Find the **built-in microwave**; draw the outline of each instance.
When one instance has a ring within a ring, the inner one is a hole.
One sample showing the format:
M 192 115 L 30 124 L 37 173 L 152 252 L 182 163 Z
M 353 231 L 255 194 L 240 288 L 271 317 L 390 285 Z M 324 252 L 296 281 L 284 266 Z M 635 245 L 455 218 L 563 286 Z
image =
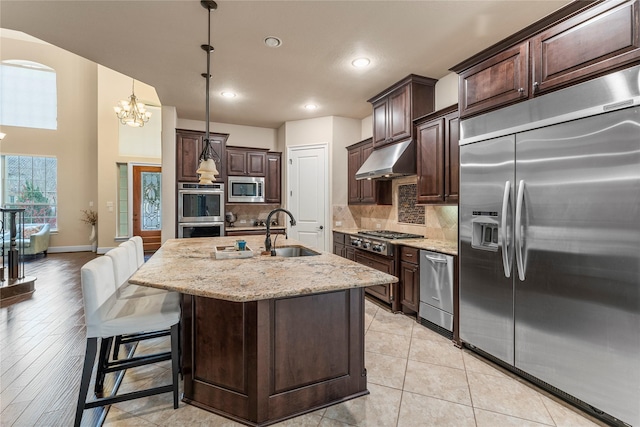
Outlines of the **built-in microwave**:
M 217 184 L 179 183 L 178 190 L 178 223 L 185 223 L 204 222 L 213 223 L 224 223 L 224 184 Z
M 265 187 L 265 177 L 228 176 L 228 194 L 227 201 L 230 203 L 246 202 L 251 203 L 261 203 L 265 201 L 264 195 Z

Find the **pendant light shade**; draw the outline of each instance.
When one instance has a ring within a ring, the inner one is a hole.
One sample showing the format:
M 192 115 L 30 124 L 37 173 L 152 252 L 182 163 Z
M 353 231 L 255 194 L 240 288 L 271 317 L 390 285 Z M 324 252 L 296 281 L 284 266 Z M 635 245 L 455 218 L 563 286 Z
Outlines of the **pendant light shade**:
M 219 172 L 215 163 L 220 163 L 220 159 L 211 144 L 210 139 L 210 78 L 211 74 L 210 67 L 210 54 L 214 49 L 211 45 L 211 11 L 217 9 L 217 2 L 210 0 L 202 0 L 201 5 L 208 10 L 208 41 L 206 45 L 201 45 L 201 48 L 206 51 L 207 59 L 207 69 L 206 73 L 202 74 L 206 81 L 206 118 L 205 116 L 206 131 L 204 141 L 204 146 L 199 158 L 200 162 L 198 170 L 195 172 L 200 175 L 199 184 L 212 184 Z

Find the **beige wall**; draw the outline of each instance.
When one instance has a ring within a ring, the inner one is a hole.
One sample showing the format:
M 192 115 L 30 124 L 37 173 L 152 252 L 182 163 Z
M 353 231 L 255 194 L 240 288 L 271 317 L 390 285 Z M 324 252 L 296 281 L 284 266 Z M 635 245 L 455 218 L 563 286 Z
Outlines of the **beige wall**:
M 120 154 L 119 130 L 122 125 L 115 116 L 113 108 L 122 99 L 127 99 L 131 94 L 132 78 L 102 66 L 97 66 L 98 106 L 97 110 L 98 119 L 97 128 L 98 160 L 97 164 L 98 176 L 98 202 L 97 207 L 99 219 L 98 226 L 98 253 L 104 253 L 120 243 L 116 240 L 117 220 L 118 178 L 117 163 L 132 163 L 161 165 L 161 158 L 148 156 L 126 156 Z M 140 101 L 154 105 L 160 105 L 155 89 L 141 82 L 136 81 L 135 88 L 136 95 Z M 163 120 L 161 116 L 152 116 L 151 120 Z M 152 154 L 161 150 L 151 149 Z M 125 153 L 133 150 L 123 149 Z M 161 145 L 161 141 L 157 140 L 157 145 Z
M 162 109 L 162 181 L 162 227 L 161 240 L 163 243 L 168 239 L 176 237 L 176 167 L 176 145 L 175 130 L 177 126 L 177 115 L 176 108 L 171 106 L 163 106 Z
M 348 173 L 348 169 L 347 152 L 346 147 L 359 141 L 361 136 L 361 121 L 342 117 L 334 117 L 334 133 L 330 149 L 331 153 L 330 170 L 331 204 L 347 204 L 348 183 L 347 179 Z
M 456 104 L 458 101 L 458 75 L 452 72 L 438 80 L 435 87 L 435 108 L 438 110 Z
M 23 59 L 41 63 L 56 70 L 58 102 L 58 130 L 44 130 L 7 126 L 3 126 L 2 131 L 7 134 L 0 147 L 2 154 L 15 154 L 56 156 L 58 164 L 58 232 L 53 234 L 50 241 L 51 252 L 59 251 L 90 250 L 89 233 L 90 227 L 80 221 L 83 209 L 90 209 L 89 203 L 93 201 L 95 210 L 98 202 L 97 142 L 97 64 L 48 44 L 3 37 L 1 41 L 0 60 L 15 59 Z
M 237 125 L 213 122 L 210 122 L 210 132 L 230 134 L 226 145 L 267 149 L 273 151 L 278 151 L 277 138 L 277 129 Z M 177 129 L 184 129 L 200 131 L 205 131 L 206 121 L 189 120 L 177 118 Z

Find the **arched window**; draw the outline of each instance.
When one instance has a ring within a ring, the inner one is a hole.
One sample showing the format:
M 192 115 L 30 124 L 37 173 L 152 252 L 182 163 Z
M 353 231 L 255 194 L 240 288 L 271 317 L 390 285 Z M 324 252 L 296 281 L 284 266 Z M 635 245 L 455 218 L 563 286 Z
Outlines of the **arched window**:
M 0 63 L 0 125 L 45 129 L 57 129 L 57 100 L 56 73 L 54 69 L 35 62 L 23 60 L 5 60 Z

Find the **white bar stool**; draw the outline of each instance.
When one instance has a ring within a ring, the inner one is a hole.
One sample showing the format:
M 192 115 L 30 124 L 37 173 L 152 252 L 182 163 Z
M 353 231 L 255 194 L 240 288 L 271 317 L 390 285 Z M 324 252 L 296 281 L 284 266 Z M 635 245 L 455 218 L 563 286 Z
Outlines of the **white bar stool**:
M 80 425 L 84 409 L 108 405 L 129 400 L 173 391 L 174 409 L 178 407 L 179 334 L 180 306 L 168 295 L 159 295 L 142 298 L 117 299 L 113 260 L 109 257 L 103 256 L 90 261 L 81 268 L 81 276 L 87 335 L 86 351 L 74 426 Z M 172 384 L 98 399 L 88 402 L 86 401 L 88 389 L 97 352 L 97 339 L 110 340 L 115 336 L 165 329 L 171 328 L 171 350 L 167 352 L 108 362 L 103 373 L 118 371 L 167 360 L 172 360 Z

